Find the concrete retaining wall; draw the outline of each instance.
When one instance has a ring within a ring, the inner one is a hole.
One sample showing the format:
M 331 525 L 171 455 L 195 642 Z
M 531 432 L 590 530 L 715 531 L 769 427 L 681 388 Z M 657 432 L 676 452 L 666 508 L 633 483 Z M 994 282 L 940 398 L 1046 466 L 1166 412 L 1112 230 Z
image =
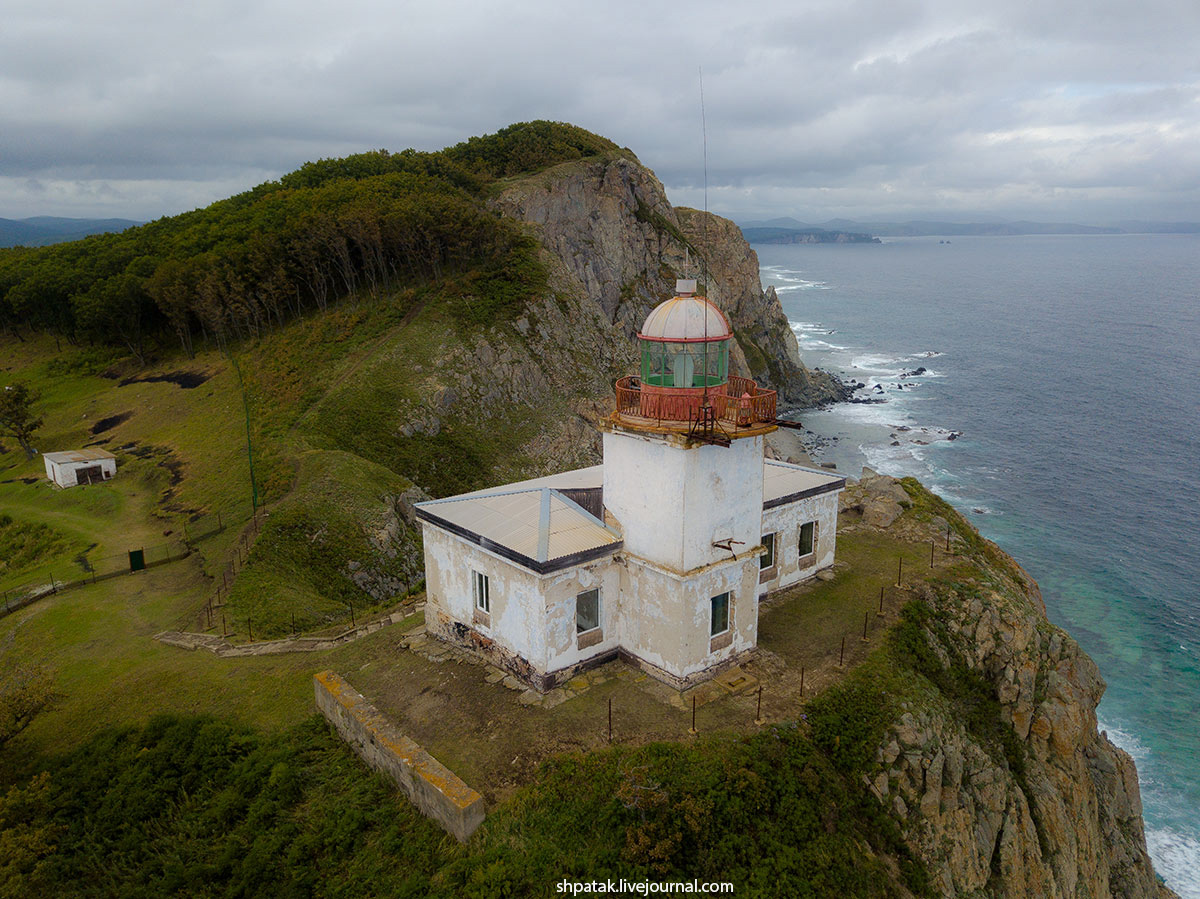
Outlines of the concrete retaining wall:
M 333 671 L 324 671 L 314 676 L 315 699 L 318 709 L 369 766 L 390 776 L 419 810 L 438 823 L 461 842 L 465 842 L 485 818 L 483 798 L 413 741 L 399 732 L 376 708 Z

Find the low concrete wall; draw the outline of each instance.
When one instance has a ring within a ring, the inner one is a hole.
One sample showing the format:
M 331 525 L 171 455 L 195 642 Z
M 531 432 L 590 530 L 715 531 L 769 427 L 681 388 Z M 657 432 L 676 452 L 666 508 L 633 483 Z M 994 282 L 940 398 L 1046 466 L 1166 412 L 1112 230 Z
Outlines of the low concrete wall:
M 419 810 L 438 823 L 461 842 L 465 842 L 485 818 L 483 798 L 413 741 L 399 732 L 376 708 L 333 671 L 324 671 L 314 676 L 315 699 L 318 709 L 369 766 L 390 776 Z

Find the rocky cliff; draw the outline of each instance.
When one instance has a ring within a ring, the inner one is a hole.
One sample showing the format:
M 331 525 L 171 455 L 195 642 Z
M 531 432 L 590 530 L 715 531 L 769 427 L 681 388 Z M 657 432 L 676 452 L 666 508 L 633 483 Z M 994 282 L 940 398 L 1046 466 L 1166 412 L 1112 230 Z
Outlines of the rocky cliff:
M 1013 560 L 978 535 L 964 519 L 911 479 L 901 482 L 868 474 L 861 484 L 843 495 L 842 526 L 849 529 L 874 529 L 925 542 L 952 529 L 959 562 L 947 572 L 908 589 L 912 612 L 903 624 L 918 668 L 928 679 L 923 692 L 905 696 L 877 754 L 875 767 L 866 779 L 872 793 L 902 822 L 908 841 L 927 864 L 936 890 L 943 896 L 1038 897 L 1173 897 L 1157 880 L 1146 849 L 1137 774 L 1132 759 L 1097 730 L 1096 707 L 1106 687 L 1094 663 L 1069 635 L 1048 621 L 1037 584 Z

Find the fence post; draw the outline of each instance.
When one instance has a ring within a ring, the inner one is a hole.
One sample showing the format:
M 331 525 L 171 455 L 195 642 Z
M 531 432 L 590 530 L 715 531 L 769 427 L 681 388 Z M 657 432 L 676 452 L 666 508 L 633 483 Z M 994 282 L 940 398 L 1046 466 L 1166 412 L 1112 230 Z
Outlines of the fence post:
M 931 539 L 930 567 L 932 569 L 934 566 L 935 553 L 936 541 Z
M 903 558 L 901 555 L 898 560 L 898 566 L 897 587 L 902 585 Z
M 845 636 L 843 636 L 841 642 L 841 648 L 840 650 L 838 667 L 844 667 Z
M 869 613 L 864 612 L 864 620 L 862 642 L 869 642 L 868 637 L 868 625 Z
M 803 698 L 804 693 L 805 677 L 805 668 L 802 664 L 800 675 L 800 680 L 799 697 Z
M 697 733 L 696 726 L 696 694 L 693 695 L 692 710 L 692 719 L 691 728 L 689 729 L 689 733 L 694 735 Z
M 883 606 L 884 608 L 884 592 L 885 590 L 884 585 L 881 585 L 880 590 L 880 596 L 879 607 L 877 613 L 877 617 L 883 617 L 884 615 Z

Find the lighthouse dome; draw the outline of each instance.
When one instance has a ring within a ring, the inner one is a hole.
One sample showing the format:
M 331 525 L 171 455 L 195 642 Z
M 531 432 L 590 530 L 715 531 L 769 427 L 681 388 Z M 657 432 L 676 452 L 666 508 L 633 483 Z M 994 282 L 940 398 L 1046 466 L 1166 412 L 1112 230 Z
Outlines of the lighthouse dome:
M 647 317 L 638 336 L 644 340 L 678 342 L 711 341 L 728 340 L 732 335 L 732 330 L 727 319 L 719 309 L 705 298 L 694 295 L 695 281 L 682 281 L 677 281 L 677 296 L 658 305 Z

